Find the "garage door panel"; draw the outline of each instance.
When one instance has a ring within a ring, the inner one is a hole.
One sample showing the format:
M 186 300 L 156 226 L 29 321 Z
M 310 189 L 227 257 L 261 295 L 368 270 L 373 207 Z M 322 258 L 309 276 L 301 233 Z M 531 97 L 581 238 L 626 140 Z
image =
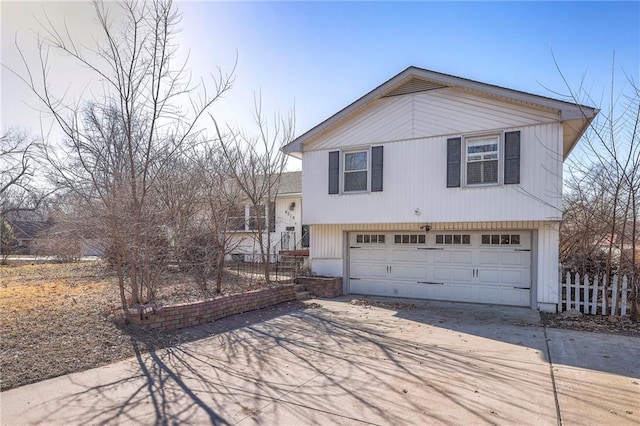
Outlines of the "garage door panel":
M 502 255 L 501 264 L 507 266 L 529 266 L 530 261 L 530 257 L 528 252 L 518 252 L 512 251 L 514 252 L 503 252 Z
M 358 248 L 353 248 L 350 252 L 352 261 L 386 261 L 386 251 L 378 249 Z
M 519 270 L 501 270 L 501 283 L 507 284 L 511 284 L 515 286 L 524 287 L 523 284 L 529 281 L 529 275 L 530 275 L 527 271 Z
M 409 273 L 410 271 L 409 277 L 414 280 L 418 281 L 420 280 L 424 280 L 425 276 L 426 278 L 428 273 L 426 265 L 423 266 L 414 266 L 409 268 Z
M 433 258 L 433 262 L 436 263 L 451 263 L 452 261 L 452 253 L 449 251 L 436 251 L 434 254 Z
M 471 265 L 472 263 L 472 251 L 457 251 L 453 253 L 453 263 L 456 264 L 464 264 Z
M 480 255 L 479 262 L 480 265 L 499 265 L 500 263 L 500 253 L 495 251 L 480 251 Z
M 474 299 L 472 299 L 473 291 L 473 285 L 455 285 L 452 289 L 452 295 L 453 299 L 463 301 L 470 301 Z
M 414 249 L 409 254 L 409 261 L 415 263 L 425 263 L 425 265 L 428 261 L 428 252 L 424 250 L 420 250 Z
M 516 305 L 527 305 L 529 302 L 529 290 L 509 288 L 502 289 L 501 298 L 505 304 Z
M 393 266 L 392 269 L 390 276 L 391 279 L 406 279 L 411 277 L 411 275 L 410 268 L 406 266 Z
M 433 270 L 433 277 L 435 281 L 451 281 L 452 279 L 452 269 L 449 267 L 434 267 Z
M 479 272 L 479 283 L 500 283 L 500 270 L 494 269 L 482 268 Z
M 350 293 L 398 297 L 404 297 L 526 306 L 530 304 L 531 266 L 530 236 L 525 232 L 509 231 L 509 236 L 516 234 L 520 235 L 519 243 L 511 243 L 513 238 L 501 238 L 495 244 L 493 238 L 487 243 L 481 243 L 481 235 L 487 232 L 475 232 L 471 234 L 471 244 L 460 243 L 462 239 L 440 238 L 441 243 L 436 243 L 437 239 L 427 237 L 427 243 L 410 240 L 396 243 L 395 234 L 387 233 L 385 238 L 376 242 L 356 244 L 359 248 L 350 248 L 350 276 L 354 278 L 350 282 Z
M 472 280 L 472 276 L 473 274 L 472 269 L 468 268 L 464 269 L 455 268 L 454 270 L 453 268 L 453 281 L 460 282 L 468 282 Z
M 477 289 L 477 299 L 482 303 L 494 303 L 497 301 L 501 300 L 500 293 L 500 289 L 495 287 L 479 286 L 478 285 Z

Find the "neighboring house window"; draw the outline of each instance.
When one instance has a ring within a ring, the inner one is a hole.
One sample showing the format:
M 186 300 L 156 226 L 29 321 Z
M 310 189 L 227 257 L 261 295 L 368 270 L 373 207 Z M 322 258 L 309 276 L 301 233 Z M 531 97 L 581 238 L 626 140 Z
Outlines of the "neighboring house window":
M 229 217 L 228 221 L 230 230 L 241 231 L 245 231 L 245 225 L 246 221 L 245 214 L 246 214 L 244 205 L 236 205 L 232 206 L 229 212 Z
M 271 202 L 268 210 L 262 205 L 258 206 L 260 213 L 260 218 L 256 210 L 252 205 L 245 206 L 241 205 L 235 206 L 231 209 L 229 216 L 229 229 L 239 231 L 254 231 L 258 230 L 258 220 L 260 220 L 261 230 L 265 232 L 275 232 L 275 202 Z
M 367 191 L 368 187 L 368 151 L 360 151 L 356 152 L 348 152 L 344 153 L 344 192 L 363 191 Z
M 466 140 L 466 185 L 493 184 L 498 184 L 499 156 L 499 136 L 486 137 L 469 139 Z

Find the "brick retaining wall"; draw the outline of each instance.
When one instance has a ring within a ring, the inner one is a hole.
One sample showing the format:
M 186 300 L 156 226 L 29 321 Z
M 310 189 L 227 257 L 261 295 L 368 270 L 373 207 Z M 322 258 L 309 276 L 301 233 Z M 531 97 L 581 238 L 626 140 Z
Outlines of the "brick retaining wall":
M 334 298 L 343 295 L 343 281 L 342 277 L 335 277 L 331 278 L 325 277 L 305 277 L 301 276 L 297 278 L 297 283 L 305 285 L 306 289 L 314 295 L 323 298 Z
M 296 293 L 293 285 L 286 285 L 280 287 L 237 294 L 218 298 L 208 301 L 157 308 L 146 307 L 142 308 L 130 308 L 128 317 L 132 323 L 152 328 L 161 328 L 171 330 L 202 324 L 240 313 L 251 311 L 290 301 L 296 300 Z

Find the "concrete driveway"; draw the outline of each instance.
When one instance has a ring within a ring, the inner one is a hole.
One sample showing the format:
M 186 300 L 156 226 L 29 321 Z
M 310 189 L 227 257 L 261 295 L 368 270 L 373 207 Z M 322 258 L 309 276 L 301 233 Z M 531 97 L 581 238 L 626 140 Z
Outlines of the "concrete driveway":
M 238 424 L 242 425 L 361 424 L 408 425 L 425 424 L 638 424 L 640 417 L 640 338 L 541 328 L 537 313 L 528 309 L 439 302 L 385 300 L 383 307 L 371 307 L 351 304 L 347 298 L 309 301 L 306 309 L 284 312 L 274 309 L 245 314 L 198 327 L 210 337 L 89 371 L 72 374 L 0 393 L 1 424 Z M 416 306 L 397 305 L 402 301 Z

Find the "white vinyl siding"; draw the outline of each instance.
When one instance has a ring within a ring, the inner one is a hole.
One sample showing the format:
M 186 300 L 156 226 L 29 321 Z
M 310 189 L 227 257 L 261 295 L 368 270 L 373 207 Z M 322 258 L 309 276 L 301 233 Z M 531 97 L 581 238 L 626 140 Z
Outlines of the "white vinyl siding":
M 526 105 L 478 95 L 460 89 L 446 88 L 380 99 L 371 105 L 346 117 L 332 128 L 304 144 L 304 152 L 328 149 L 341 149 L 358 146 L 363 143 L 378 144 L 389 141 L 398 141 L 442 135 L 463 134 L 548 123 L 559 122 L 559 112 L 549 109 L 536 108 Z
M 303 190 L 305 197 L 305 223 L 312 224 L 461 222 L 524 221 L 536 220 L 540 221 L 557 220 L 561 218 L 562 165 L 561 142 L 561 125 L 557 123 L 505 130 L 521 130 L 520 185 L 492 185 L 453 189 L 446 187 L 446 136 L 429 138 L 385 144 L 384 192 L 353 193 L 348 196 L 334 196 L 327 194 L 326 188 L 328 164 L 328 151 L 303 152 L 304 173 Z

